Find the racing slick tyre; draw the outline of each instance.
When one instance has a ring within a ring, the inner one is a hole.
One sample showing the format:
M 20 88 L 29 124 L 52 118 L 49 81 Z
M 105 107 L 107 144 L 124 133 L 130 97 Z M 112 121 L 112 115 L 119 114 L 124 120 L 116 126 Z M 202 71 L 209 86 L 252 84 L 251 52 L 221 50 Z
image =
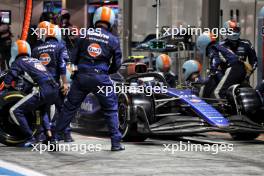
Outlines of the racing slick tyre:
M 11 91 L 9 92 L 1 93 L 0 98 L 0 143 L 10 146 L 13 146 L 23 142 L 29 138 L 25 136 L 21 133 L 21 132 L 20 128 L 18 126 L 12 119 L 9 112 L 10 108 L 23 98 L 25 96 L 23 93 L 16 91 Z M 29 124 L 33 132 L 33 136 L 36 133 L 41 121 L 40 119 L 40 115 L 39 111 L 35 111 L 37 112 L 31 112 L 27 114 L 26 115 Z
M 142 142 L 146 140 L 147 138 L 147 136 L 138 133 L 137 130 L 137 126 L 136 122 L 131 123 L 130 120 L 131 110 L 131 106 L 129 103 L 128 97 L 127 94 L 121 93 L 123 94 L 119 94 L 118 99 L 118 109 L 119 125 L 119 129 L 122 135 L 122 140 L 126 142 Z
M 230 133 L 230 134 L 234 140 L 253 140 L 257 138 L 260 134 L 258 133 Z

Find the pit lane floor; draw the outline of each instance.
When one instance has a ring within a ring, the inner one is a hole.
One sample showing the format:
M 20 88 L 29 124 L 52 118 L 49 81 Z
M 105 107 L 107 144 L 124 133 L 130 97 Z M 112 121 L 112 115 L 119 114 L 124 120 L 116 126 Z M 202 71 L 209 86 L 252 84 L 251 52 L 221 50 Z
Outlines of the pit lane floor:
M 220 133 L 213 133 L 200 136 L 178 138 L 168 137 L 160 139 L 156 137 L 149 139 L 145 142 L 141 143 L 124 143 L 127 150 L 120 152 L 110 152 L 110 143 L 108 138 L 100 136 L 98 137 L 89 136 L 78 133 L 74 133 L 75 142 L 71 144 L 82 144 L 99 145 L 100 151 L 93 151 L 96 147 L 85 150 L 86 154 L 80 154 L 82 151 L 54 152 L 44 152 L 41 154 L 30 149 L 17 148 L 0 145 L 0 175 L 37 175 L 36 172 L 46 175 L 63 175 L 76 176 L 99 175 L 163 175 L 241 175 L 264 175 L 264 135 L 254 141 L 247 141 L 237 142 L 230 139 L 229 135 Z M 173 152 L 168 150 L 169 146 L 181 144 L 206 144 L 212 146 L 216 144 L 222 144 L 226 145 L 233 144 L 233 151 L 219 151 L 216 155 L 211 151 L 177 151 Z M 5 168 L 9 163 L 13 167 Z M 31 171 L 36 173 L 27 172 L 25 170 Z M 166 150 L 165 144 L 168 148 Z

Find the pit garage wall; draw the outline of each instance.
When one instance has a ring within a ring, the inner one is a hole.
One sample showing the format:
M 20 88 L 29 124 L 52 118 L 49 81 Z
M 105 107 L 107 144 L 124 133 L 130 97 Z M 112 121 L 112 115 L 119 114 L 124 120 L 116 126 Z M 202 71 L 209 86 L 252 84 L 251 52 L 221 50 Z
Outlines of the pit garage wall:
M 186 26 L 186 25 L 199 26 L 201 25 L 201 18 L 202 0 L 161 0 L 160 15 L 160 26 L 177 26 L 181 25 Z M 133 0 L 133 11 L 132 34 L 133 32 L 132 41 L 142 41 L 147 35 L 151 33 L 155 33 L 156 17 L 156 10 L 151 6 L 156 2 L 152 0 Z
M 202 11 L 205 4 L 207 0 L 161 0 L 160 19 L 160 27 L 165 25 L 170 26 L 189 25 L 201 27 L 201 26 L 206 27 L 211 25 L 209 24 L 205 24 L 206 18 L 205 20 Z M 264 5 L 264 0 L 220 0 L 220 7 L 223 11 L 223 15 L 222 22 L 219 22 L 219 27 L 222 27 L 222 23 L 226 21 L 230 19 L 230 10 L 233 9 L 234 17 L 236 9 L 238 9 L 240 17 L 239 17 L 241 25 L 241 37 L 250 40 L 255 47 L 257 52 L 257 22 L 256 17 L 259 11 Z M 147 35 L 151 33 L 155 33 L 156 16 L 156 12 L 152 5 L 156 2 L 152 0 L 133 0 L 132 9 L 132 30 L 130 31 L 132 34 L 132 41 L 142 41 Z M 174 57 L 173 68 L 175 73 L 179 72 L 180 67 L 180 63 L 175 64 L 175 59 Z M 257 82 L 257 76 L 258 75 L 254 74 L 251 79 L 252 86 L 256 86 Z M 147 56 L 147 54 L 141 53 L 131 53 L 134 54 L 143 54 Z
M 241 27 L 241 38 L 243 38 L 252 41 L 250 42 L 254 45 L 256 52 L 258 49 L 257 40 L 259 36 L 257 34 L 257 30 L 258 24 L 257 17 L 260 10 L 264 5 L 264 1 L 262 0 L 221 0 L 220 8 L 223 10 L 223 22 L 224 22 L 230 19 L 230 11 L 233 10 L 234 16 L 235 19 L 236 17 L 236 10 L 239 10 L 239 20 Z M 251 85 L 255 87 L 257 84 L 257 70 L 251 78 Z
M 11 10 L 12 15 L 11 17 L 11 21 L 12 23 L 11 28 L 13 35 L 14 35 L 13 40 L 15 40 L 20 37 L 20 35 L 22 30 L 22 26 L 24 13 L 24 2 L 17 0 L 1 0 L 0 3 L 0 10 Z
M 202 0 L 161 0 L 160 13 L 160 27 L 165 26 L 172 26 L 176 27 L 181 25 L 184 26 L 190 25 L 193 26 L 201 26 L 202 14 Z M 132 17 L 132 41 L 143 41 L 146 36 L 150 34 L 155 34 L 156 18 L 156 8 L 151 7 L 156 2 L 153 0 L 133 0 Z M 172 71 L 180 76 L 181 74 L 181 66 L 183 62 L 187 59 L 188 53 L 183 52 L 179 53 L 169 53 L 172 59 Z M 148 53 L 141 53 L 135 52 L 131 54 L 138 55 L 143 55 L 148 56 Z M 155 53 L 156 56 L 160 53 Z

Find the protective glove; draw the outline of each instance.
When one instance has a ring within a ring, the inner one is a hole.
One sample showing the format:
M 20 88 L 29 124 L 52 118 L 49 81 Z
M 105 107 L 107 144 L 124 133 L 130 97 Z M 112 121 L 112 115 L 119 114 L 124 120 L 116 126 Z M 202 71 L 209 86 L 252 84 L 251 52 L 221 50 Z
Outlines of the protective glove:
M 64 83 L 62 87 L 62 91 L 63 95 L 67 95 L 68 91 L 69 91 L 70 85 L 68 83 Z

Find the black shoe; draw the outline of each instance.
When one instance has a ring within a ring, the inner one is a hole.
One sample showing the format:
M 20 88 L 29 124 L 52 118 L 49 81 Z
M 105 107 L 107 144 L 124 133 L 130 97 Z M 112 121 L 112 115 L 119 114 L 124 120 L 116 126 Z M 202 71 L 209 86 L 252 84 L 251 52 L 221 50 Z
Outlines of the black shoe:
M 72 138 L 71 133 L 65 133 L 64 136 L 64 142 L 74 142 L 74 139 Z
M 41 142 L 41 143 L 47 140 L 46 135 L 42 132 L 36 136 L 36 140 L 37 142 Z
M 46 137 L 46 140 L 42 141 L 42 144 L 49 145 L 47 144 L 53 142 L 53 137 Z
M 113 146 L 111 147 L 111 151 L 120 151 L 125 150 L 125 147 L 120 144 L 119 146 Z

